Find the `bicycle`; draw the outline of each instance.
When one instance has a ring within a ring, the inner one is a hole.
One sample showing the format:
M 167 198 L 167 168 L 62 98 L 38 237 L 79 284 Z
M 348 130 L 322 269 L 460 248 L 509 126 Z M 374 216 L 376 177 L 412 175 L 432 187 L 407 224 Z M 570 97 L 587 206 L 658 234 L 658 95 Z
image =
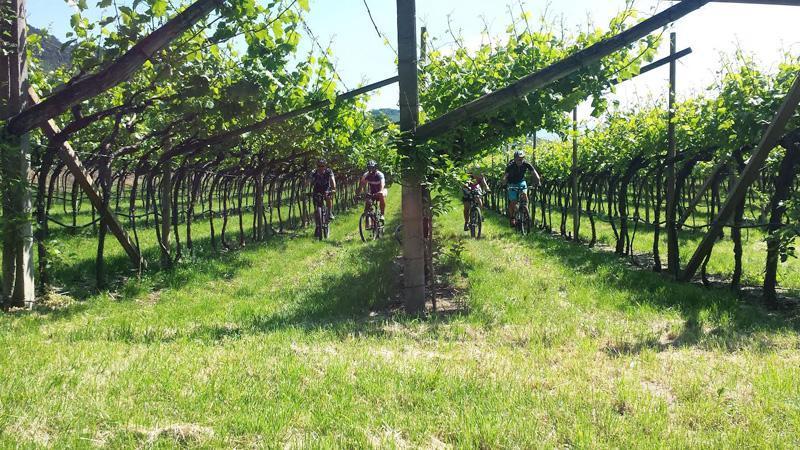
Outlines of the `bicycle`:
M 315 231 L 315 238 L 317 238 L 321 241 L 329 237 L 330 215 L 326 202 L 327 197 L 334 191 L 330 190 L 323 194 L 321 193 L 311 193 L 315 207 L 315 212 L 314 217 L 316 226 Z
M 469 196 L 471 205 L 468 225 L 471 237 L 478 239 L 480 239 L 482 232 L 482 224 L 483 220 L 482 211 L 480 205 L 480 200 L 482 196 L 481 192 L 477 190 L 471 190 L 466 194 Z
M 508 187 L 508 190 L 513 190 L 518 192 L 517 198 L 518 198 L 517 208 L 515 216 L 516 229 L 524 236 L 530 232 L 531 226 L 531 220 L 528 205 L 527 188 L 513 187 Z
M 384 233 L 384 219 L 379 210 L 376 210 L 375 205 L 375 196 L 372 194 L 365 194 L 366 202 L 366 207 L 359 220 L 359 233 L 363 242 L 367 242 L 369 239 L 376 240 L 382 237 Z

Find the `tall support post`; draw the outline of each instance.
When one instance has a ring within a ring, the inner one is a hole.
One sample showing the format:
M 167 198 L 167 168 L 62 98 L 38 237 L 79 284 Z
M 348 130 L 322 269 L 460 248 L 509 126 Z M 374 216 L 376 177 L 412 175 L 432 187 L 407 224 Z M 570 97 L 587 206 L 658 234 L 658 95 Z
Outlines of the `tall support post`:
M 425 272 L 426 286 L 435 279 L 433 260 L 433 219 L 432 198 L 429 186 L 425 183 L 422 187 L 423 225 L 423 231 L 425 247 Z M 418 69 L 425 62 L 427 55 L 427 27 L 421 27 L 420 32 L 420 45 Z M 433 309 L 436 309 L 436 298 L 432 296 Z
M 169 165 L 165 165 L 162 175 L 160 189 L 160 203 L 161 225 L 161 260 L 163 268 L 171 266 L 170 235 L 172 227 L 172 173 Z
M 706 234 L 681 275 L 681 279 L 685 281 L 691 280 L 708 254 L 710 253 L 724 226 L 734 212 L 737 206 L 745 196 L 749 188 L 756 180 L 763 165 L 771 152 L 779 142 L 787 124 L 794 114 L 800 100 L 800 76 L 799 74 L 784 101 L 755 151 L 754 151 L 745 168 L 716 217 L 712 222 Z
M 398 142 L 398 151 L 406 160 L 403 176 L 402 201 L 404 280 L 403 290 L 405 306 L 408 312 L 415 313 L 422 311 L 425 306 L 426 294 L 422 195 L 423 167 L 415 157 L 415 135 L 419 117 L 416 17 L 415 0 L 397 0 L 398 58 L 400 124 L 401 136 Z
M 28 175 L 30 168 L 30 146 L 28 134 L 14 135 L 4 127 L 0 139 L 2 147 L 3 223 L 3 259 L 2 263 L 3 285 L 3 299 L 8 306 L 19 307 L 32 306 L 35 300 L 33 253 L 33 228 L 31 214 L 31 201 L 28 185 Z M 26 0 L 1 0 L 0 5 L 0 20 L 11 25 L 3 28 L 1 37 L 4 55 L 0 64 L 0 100 L 4 106 L 0 119 L 5 120 L 21 112 L 27 105 L 27 90 L 28 78 L 26 57 Z
M 575 242 L 579 242 L 580 220 L 581 207 L 580 202 L 580 198 L 578 178 L 578 110 L 576 106 L 573 111 L 573 142 L 572 165 L 572 170 L 573 206 L 574 210 L 573 223 L 573 238 Z
M 676 62 L 674 58 L 670 63 L 670 76 L 668 110 L 668 153 L 666 198 L 667 204 L 666 219 L 668 272 L 677 278 L 680 269 L 679 250 L 676 220 L 676 178 L 675 161 L 676 157 L 675 124 L 676 82 Z M 676 49 L 676 32 L 671 32 L 670 37 L 670 55 L 674 56 Z

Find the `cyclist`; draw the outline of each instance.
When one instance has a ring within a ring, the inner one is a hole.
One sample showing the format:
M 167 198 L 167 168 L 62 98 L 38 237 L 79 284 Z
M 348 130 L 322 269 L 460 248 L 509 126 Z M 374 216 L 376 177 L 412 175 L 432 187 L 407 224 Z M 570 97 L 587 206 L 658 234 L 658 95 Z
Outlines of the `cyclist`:
M 527 201 L 527 184 L 525 180 L 526 174 L 530 171 L 532 178 L 533 186 L 539 186 L 541 183 L 541 177 L 532 164 L 526 161 L 524 152 L 521 149 L 514 152 L 514 158 L 507 166 L 503 180 L 503 184 L 506 184 L 508 188 L 519 188 L 517 189 L 508 189 L 509 211 L 509 216 L 512 227 L 516 226 L 516 222 L 515 218 L 518 201 L 522 200 Z
M 309 176 L 312 186 L 313 194 L 320 194 L 325 200 L 328 211 L 328 220 L 332 220 L 335 218 L 332 211 L 333 201 L 333 194 L 336 189 L 335 177 L 333 171 L 327 166 L 327 162 L 323 159 L 319 159 L 317 162 L 317 167 Z
M 480 195 L 490 192 L 484 176 L 480 174 L 477 168 L 472 168 L 469 172 L 469 179 L 462 187 L 462 191 L 463 195 L 462 199 L 464 207 L 463 209 L 464 219 L 464 231 L 469 231 L 469 221 L 473 198 L 471 193 L 476 192 Z M 479 196 L 477 199 L 479 207 L 482 207 L 482 200 Z
M 385 212 L 385 199 L 388 194 L 388 191 L 385 186 L 385 177 L 383 173 L 378 170 L 378 165 L 374 160 L 370 160 L 367 164 L 367 170 L 362 177 L 359 184 L 358 193 L 361 193 L 365 185 L 369 185 L 369 192 L 379 204 L 381 216 L 383 216 Z M 366 203 L 365 205 L 365 212 L 366 210 Z

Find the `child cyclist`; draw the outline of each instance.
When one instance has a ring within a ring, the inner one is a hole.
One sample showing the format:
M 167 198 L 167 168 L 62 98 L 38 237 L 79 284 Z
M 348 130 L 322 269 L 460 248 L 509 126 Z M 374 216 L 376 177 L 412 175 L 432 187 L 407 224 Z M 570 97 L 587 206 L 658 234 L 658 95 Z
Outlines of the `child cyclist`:
M 490 191 L 484 176 L 480 172 L 477 167 L 474 167 L 469 170 L 469 177 L 467 182 L 463 184 L 462 188 L 463 198 L 464 231 L 469 231 L 469 222 L 470 212 L 472 205 L 473 198 L 473 193 L 479 194 L 479 196 L 474 198 L 478 201 L 478 206 L 482 208 L 482 199 L 480 196 L 484 195 Z

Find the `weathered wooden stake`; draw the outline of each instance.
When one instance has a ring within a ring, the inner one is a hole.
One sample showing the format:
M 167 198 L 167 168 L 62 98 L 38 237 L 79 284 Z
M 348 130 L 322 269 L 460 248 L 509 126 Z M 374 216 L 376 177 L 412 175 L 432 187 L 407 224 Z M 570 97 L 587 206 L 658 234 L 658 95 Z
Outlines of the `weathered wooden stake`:
M 30 147 L 28 134 L 13 135 L 4 128 L 1 136 L 3 196 L 3 298 L 8 306 L 21 307 L 34 305 L 35 297 L 33 250 L 33 230 L 28 175 L 30 168 Z M 2 42 L 3 50 L 7 55 L 1 57 L 4 61 L 0 66 L 0 100 L 5 106 L 1 119 L 5 120 L 25 109 L 27 102 L 26 90 L 28 82 L 26 55 L 26 0 L 3 0 L 1 21 L 11 20 L 8 28 L 3 27 Z
M 573 142 L 572 165 L 573 209 L 574 207 L 573 227 L 573 238 L 576 243 L 580 241 L 579 233 L 580 229 L 580 216 L 581 210 L 578 177 L 578 110 L 576 106 L 573 111 Z
M 667 249 L 667 264 L 669 273 L 677 277 L 680 270 L 680 260 L 676 219 L 677 206 L 676 189 L 676 174 L 675 165 L 676 151 L 675 128 L 676 86 L 676 60 L 671 60 L 670 65 L 670 76 L 668 110 L 668 156 L 666 190 L 666 200 L 667 204 L 666 217 Z M 670 36 L 670 56 L 674 55 L 676 51 L 676 33 L 672 32 Z

